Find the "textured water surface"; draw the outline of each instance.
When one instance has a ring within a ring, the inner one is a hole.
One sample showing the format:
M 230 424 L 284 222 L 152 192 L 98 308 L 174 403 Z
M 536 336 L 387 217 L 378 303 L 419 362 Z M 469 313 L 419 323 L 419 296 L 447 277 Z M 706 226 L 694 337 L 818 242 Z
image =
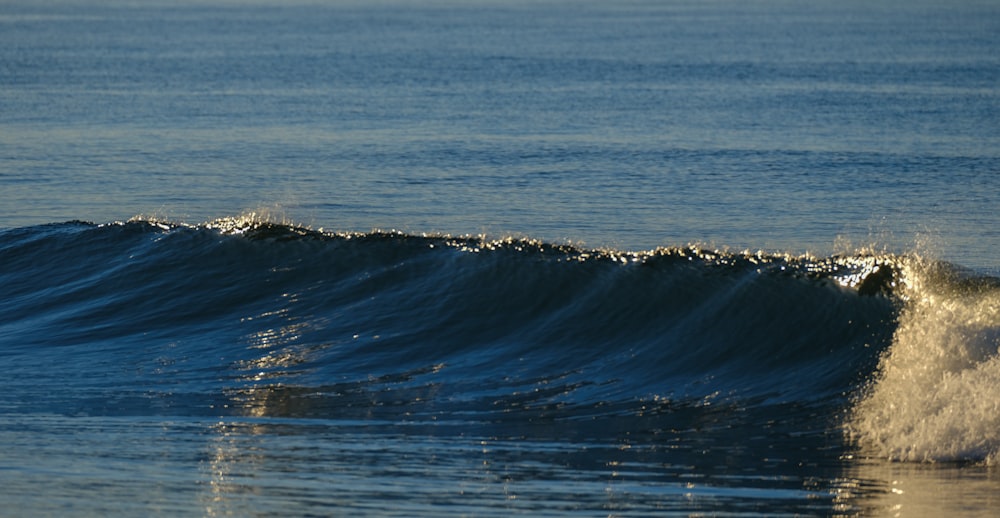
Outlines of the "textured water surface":
M 1000 315 L 998 247 L 1000 11 L 990 2 L 576 2 L 265 2 L 212 0 L 163 3 L 93 2 L 7 2 L 0 10 L 0 327 L 0 505 L 15 515 L 132 516 L 136 515 L 643 516 L 664 514 L 990 516 L 997 504 Z

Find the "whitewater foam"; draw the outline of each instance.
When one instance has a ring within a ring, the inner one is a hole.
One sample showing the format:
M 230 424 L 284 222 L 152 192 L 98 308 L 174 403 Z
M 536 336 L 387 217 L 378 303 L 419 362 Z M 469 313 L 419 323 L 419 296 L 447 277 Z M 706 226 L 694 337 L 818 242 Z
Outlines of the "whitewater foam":
M 846 428 L 849 437 L 869 455 L 904 461 L 977 461 L 994 462 L 1000 454 L 1000 297 L 1000 291 L 991 283 L 960 278 L 956 271 L 915 259 L 902 270 L 908 280 L 907 303 L 899 317 L 899 324 L 890 347 L 882 356 L 876 376 L 857 401 Z

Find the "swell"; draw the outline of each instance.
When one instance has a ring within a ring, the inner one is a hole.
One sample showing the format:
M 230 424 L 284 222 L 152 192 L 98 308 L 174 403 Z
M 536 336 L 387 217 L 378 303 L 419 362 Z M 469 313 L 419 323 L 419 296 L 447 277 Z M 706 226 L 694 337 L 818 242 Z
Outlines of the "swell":
M 77 222 L 9 230 L 0 234 L 0 277 L 5 287 L 0 351 L 12 367 L 31 372 L 32 382 L 6 388 L 26 395 L 14 408 L 88 412 L 234 413 L 318 417 L 405 413 L 414 417 L 547 415 L 566 419 L 714 405 L 829 405 L 828 414 L 868 378 L 893 335 L 898 302 L 892 292 L 895 257 L 867 255 L 824 259 L 672 248 L 640 253 L 584 249 L 517 239 L 408 235 L 397 233 L 336 234 L 236 217 L 193 227 L 144 220 L 102 225 Z

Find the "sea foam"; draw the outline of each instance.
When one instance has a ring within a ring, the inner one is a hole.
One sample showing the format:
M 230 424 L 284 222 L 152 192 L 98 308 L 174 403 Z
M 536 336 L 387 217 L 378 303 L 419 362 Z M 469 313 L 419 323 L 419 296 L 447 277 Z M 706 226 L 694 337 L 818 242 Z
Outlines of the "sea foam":
M 877 373 L 857 401 L 846 426 L 847 433 L 866 454 L 902 461 L 980 461 L 994 464 L 1000 457 L 1000 293 L 994 283 L 965 279 L 936 265 L 915 259 L 903 269 L 907 282 L 907 302 L 899 317 L 899 324 L 890 347 L 882 356 Z

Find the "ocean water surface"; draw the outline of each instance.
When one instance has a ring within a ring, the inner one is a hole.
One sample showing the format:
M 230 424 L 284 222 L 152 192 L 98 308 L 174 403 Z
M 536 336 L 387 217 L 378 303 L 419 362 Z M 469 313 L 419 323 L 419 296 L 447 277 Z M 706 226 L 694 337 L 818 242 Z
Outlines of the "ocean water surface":
M 0 510 L 21 516 L 277 515 L 476 516 L 822 515 L 991 516 L 1000 504 L 1000 232 L 1000 7 L 990 2 L 581 1 L 367 2 L 200 0 L 173 2 L 13 1 L 0 4 L 0 358 Z

